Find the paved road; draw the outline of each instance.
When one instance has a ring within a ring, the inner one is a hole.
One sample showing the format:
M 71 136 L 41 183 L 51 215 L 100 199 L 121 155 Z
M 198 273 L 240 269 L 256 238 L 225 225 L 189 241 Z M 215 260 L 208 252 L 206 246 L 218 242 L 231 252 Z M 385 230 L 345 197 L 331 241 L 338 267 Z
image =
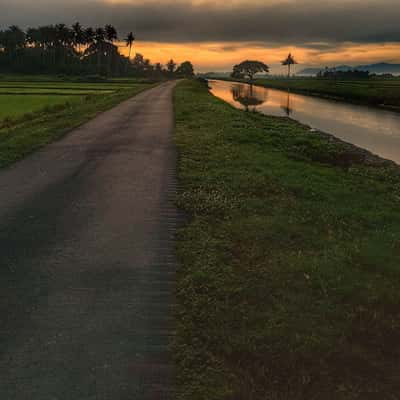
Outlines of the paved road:
M 0 173 L 0 400 L 103 400 L 170 399 L 173 374 L 168 346 L 173 332 L 172 313 L 175 263 L 172 237 L 179 218 L 172 199 L 176 186 L 175 176 L 176 154 L 171 139 L 173 116 L 171 96 L 174 83 L 166 83 L 140 94 L 75 130 L 62 139 Z

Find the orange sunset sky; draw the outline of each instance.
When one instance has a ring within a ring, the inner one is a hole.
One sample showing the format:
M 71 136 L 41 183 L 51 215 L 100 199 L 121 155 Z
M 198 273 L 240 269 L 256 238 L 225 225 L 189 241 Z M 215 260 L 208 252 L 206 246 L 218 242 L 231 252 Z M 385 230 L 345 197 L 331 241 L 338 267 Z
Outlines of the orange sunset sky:
M 397 20 L 400 13 L 400 0 L 332 0 L 328 2 L 313 0 L 153 0 L 146 1 L 130 0 L 38 0 L 34 2 L 26 0 L 0 0 L 0 28 L 16 23 L 24 28 L 37 25 L 63 22 L 69 24 L 79 20 L 82 24 L 95 26 L 107 23 L 113 24 L 118 29 L 121 39 L 131 30 L 136 36 L 134 51 L 141 53 L 153 62 L 165 63 L 171 58 L 178 62 L 189 60 L 193 62 L 197 71 L 229 71 L 233 65 L 245 59 L 256 59 L 266 62 L 274 73 L 285 71 L 278 64 L 289 52 L 293 53 L 300 64 L 297 68 L 308 66 L 331 66 L 341 64 L 359 65 L 380 62 L 400 63 L 400 25 Z M 121 42 L 121 52 L 127 51 Z
M 231 66 L 242 60 L 249 59 L 263 60 L 273 67 L 271 71 L 277 73 L 285 73 L 287 68 L 279 65 L 289 52 L 293 53 L 300 65 L 294 67 L 301 70 L 305 65 L 312 66 L 319 66 L 344 64 L 365 64 L 384 61 L 395 62 L 400 62 L 400 43 L 370 44 L 344 43 L 334 49 L 322 53 L 317 50 L 296 46 L 268 47 L 268 44 L 262 46 L 252 43 L 238 43 L 232 48 L 225 51 L 226 47 L 232 46 L 232 43 L 215 42 L 205 43 L 165 43 L 138 41 L 135 45 L 136 51 L 155 61 L 165 61 L 172 57 L 178 62 L 190 60 L 194 63 L 197 71 L 225 71 L 230 70 Z M 119 51 L 127 56 L 128 52 L 122 43 Z

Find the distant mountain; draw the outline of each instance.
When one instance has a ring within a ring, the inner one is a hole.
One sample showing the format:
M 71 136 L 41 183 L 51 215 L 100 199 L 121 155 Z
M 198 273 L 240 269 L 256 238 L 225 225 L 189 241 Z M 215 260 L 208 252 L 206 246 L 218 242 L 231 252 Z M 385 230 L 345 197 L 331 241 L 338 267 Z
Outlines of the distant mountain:
M 307 68 L 302 70 L 297 73 L 297 75 L 316 75 L 321 71 L 325 71 L 326 68 L 324 67 L 320 67 L 322 68 Z M 340 65 L 336 67 L 335 67 L 337 71 L 348 71 L 353 69 L 356 68 L 348 65 Z
M 340 65 L 334 68 L 339 71 L 346 71 L 355 69 L 363 71 L 368 71 L 372 74 L 387 74 L 400 75 L 400 64 L 380 63 L 375 64 L 363 65 L 356 66 Z M 297 75 L 307 75 L 311 76 L 313 75 L 317 75 L 319 71 L 326 69 L 324 68 L 306 68 L 297 73 Z
M 376 63 L 378 64 L 362 65 L 355 68 L 357 69 L 367 71 L 378 74 L 389 73 L 396 75 L 400 74 L 400 64 L 380 63 Z
M 295 74 L 297 75 L 303 75 L 312 76 L 316 75 L 322 70 L 324 70 L 324 68 L 305 68 Z
M 335 67 L 337 71 L 348 71 L 354 69 L 354 67 L 347 65 L 340 65 Z
M 198 76 L 200 77 L 212 79 L 222 78 L 226 78 L 230 76 L 231 72 L 207 72 L 205 73 L 199 73 Z

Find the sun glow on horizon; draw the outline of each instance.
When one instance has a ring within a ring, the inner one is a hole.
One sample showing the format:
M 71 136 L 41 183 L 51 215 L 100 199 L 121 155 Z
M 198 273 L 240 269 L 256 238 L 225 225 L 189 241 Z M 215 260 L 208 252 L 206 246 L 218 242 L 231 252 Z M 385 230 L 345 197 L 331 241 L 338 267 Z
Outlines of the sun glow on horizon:
M 279 73 L 282 68 L 278 67 L 281 61 L 290 53 L 294 55 L 299 64 L 296 68 L 301 69 L 302 65 L 315 66 L 346 64 L 357 65 L 384 61 L 391 62 L 400 62 L 400 43 L 372 44 L 362 44 L 348 43 L 322 50 L 298 46 L 289 46 L 271 47 L 256 43 L 233 43 L 229 42 L 213 43 L 171 43 L 138 41 L 134 43 L 132 54 L 141 53 L 153 63 L 159 62 L 165 64 L 171 57 L 178 63 L 188 60 L 194 64 L 197 72 L 218 71 L 230 71 L 233 65 L 246 59 L 256 59 L 264 62 L 273 67 L 271 73 Z M 119 46 L 121 53 L 127 56 L 129 51 L 127 47 L 121 42 Z

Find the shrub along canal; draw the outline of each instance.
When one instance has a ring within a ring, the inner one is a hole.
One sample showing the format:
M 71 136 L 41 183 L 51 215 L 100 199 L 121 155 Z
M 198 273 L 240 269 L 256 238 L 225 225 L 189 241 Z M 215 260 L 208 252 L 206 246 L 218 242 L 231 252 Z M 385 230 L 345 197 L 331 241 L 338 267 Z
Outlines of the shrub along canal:
M 361 105 L 350 104 L 342 102 L 304 95 L 295 94 L 290 92 L 234 82 L 210 80 L 209 85 L 213 94 L 239 109 L 255 110 L 268 115 L 289 117 L 313 128 L 331 134 L 340 139 L 367 150 L 383 158 L 400 163 L 400 113 Z

